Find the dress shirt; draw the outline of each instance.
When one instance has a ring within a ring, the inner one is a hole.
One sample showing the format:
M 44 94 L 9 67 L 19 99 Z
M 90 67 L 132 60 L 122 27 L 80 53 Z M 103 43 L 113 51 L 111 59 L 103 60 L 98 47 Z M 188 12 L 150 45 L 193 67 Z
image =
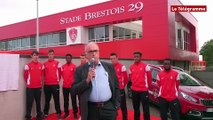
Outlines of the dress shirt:
M 112 98 L 112 93 L 110 88 L 109 81 L 108 72 L 105 70 L 100 61 L 99 61 L 98 65 L 95 66 L 96 71 L 96 75 L 91 82 L 92 82 L 92 88 L 89 99 L 90 102 L 103 102 L 107 101 Z

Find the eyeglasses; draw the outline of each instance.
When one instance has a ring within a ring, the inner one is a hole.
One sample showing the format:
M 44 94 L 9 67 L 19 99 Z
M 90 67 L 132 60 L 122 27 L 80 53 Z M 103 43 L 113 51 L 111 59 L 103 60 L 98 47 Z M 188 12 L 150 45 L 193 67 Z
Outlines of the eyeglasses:
M 89 51 L 87 52 L 89 53 L 96 53 L 100 50 L 91 50 Z

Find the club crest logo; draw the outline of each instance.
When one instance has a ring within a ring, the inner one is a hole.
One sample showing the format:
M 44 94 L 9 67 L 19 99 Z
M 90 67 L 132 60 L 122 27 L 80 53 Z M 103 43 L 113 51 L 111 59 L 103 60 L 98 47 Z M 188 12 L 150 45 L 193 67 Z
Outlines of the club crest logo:
M 77 29 L 75 28 L 71 28 L 69 31 L 70 40 L 73 42 L 75 42 L 77 37 Z

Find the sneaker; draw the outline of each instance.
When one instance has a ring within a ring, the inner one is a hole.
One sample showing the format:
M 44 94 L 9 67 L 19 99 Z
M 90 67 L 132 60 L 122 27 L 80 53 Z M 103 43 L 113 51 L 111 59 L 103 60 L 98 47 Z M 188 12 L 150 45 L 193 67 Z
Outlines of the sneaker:
M 77 114 L 74 114 L 74 119 L 77 120 L 78 120 L 78 118 Z
M 62 120 L 61 114 L 60 113 L 58 114 L 57 115 L 58 120 Z
M 65 114 L 63 117 L 63 119 L 64 119 L 70 116 L 69 114 Z
M 42 112 L 41 114 L 36 116 L 36 120 L 43 120 L 44 118 L 44 114 Z
M 48 114 L 43 114 L 43 119 L 47 118 L 48 116 Z
M 43 120 L 43 117 L 36 117 L 36 120 Z

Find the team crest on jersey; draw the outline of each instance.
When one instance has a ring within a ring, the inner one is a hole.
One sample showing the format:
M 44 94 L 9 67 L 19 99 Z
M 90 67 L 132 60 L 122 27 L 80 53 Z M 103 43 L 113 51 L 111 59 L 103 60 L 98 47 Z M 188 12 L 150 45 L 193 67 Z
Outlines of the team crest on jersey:
M 173 76 L 170 76 L 170 79 L 173 79 Z
M 73 42 L 75 42 L 77 37 L 77 29 L 75 28 L 71 28 L 69 31 L 70 40 Z
M 141 66 L 140 71 L 144 69 L 142 68 Z

